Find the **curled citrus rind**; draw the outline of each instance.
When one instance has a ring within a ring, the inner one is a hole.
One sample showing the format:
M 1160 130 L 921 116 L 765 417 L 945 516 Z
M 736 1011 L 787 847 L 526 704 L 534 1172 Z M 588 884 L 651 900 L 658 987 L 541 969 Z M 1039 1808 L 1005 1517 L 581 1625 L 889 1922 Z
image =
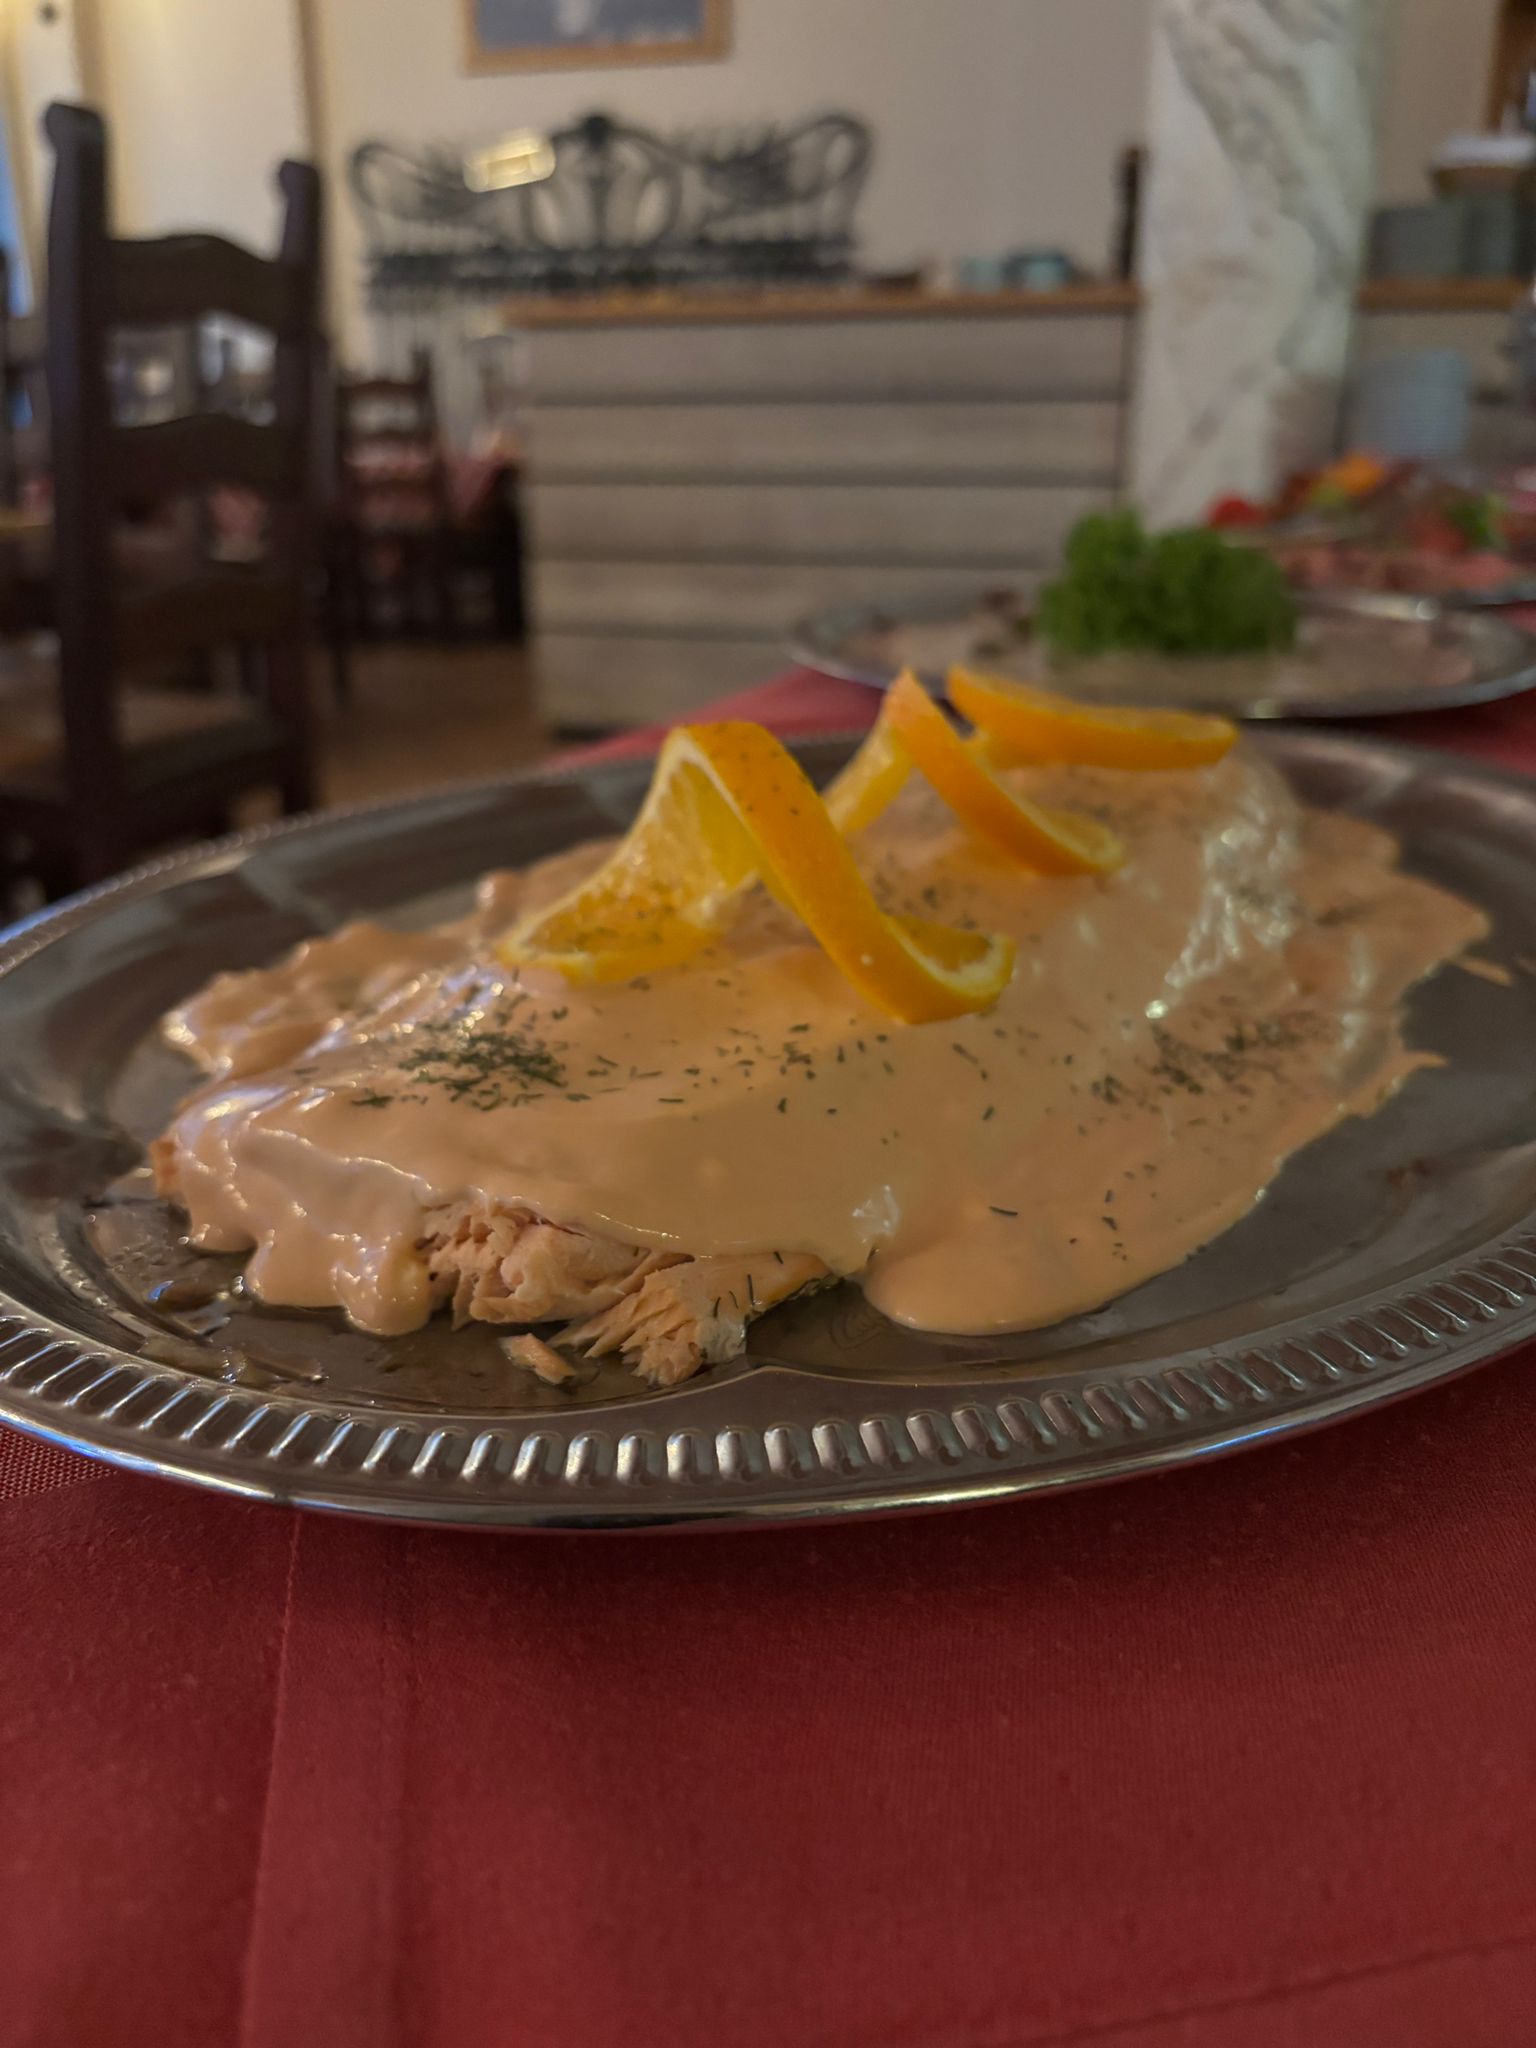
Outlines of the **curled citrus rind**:
M 1108 872 L 1124 863 L 1125 848 L 1117 836 L 1093 817 L 1036 806 L 1001 783 L 976 748 L 960 736 L 914 675 L 903 673 L 888 693 L 884 714 L 897 740 L 929 783 L 973 832 L 1036 873 L 1059 876 Z
M 557 968 L 572 981 L 604 982 L 628 979 L 684 960 L 720 935 L 742 888 L 755 877 L 799 917 L 839 970 L 876 1006 L 907 1023 L 922 1023 L 987 1008 L 997 999 L 1013 971 L 1014 949 L 1009 939 L 886 914 L 876 903 L 827 807 L 784 745 L 759 725 L 733 722 L 677 729 L 664 743 L 645 805 L 626 839 L 592 877 L 515 928 L 497 948 L 507 963 Z
M 948 673 L 948 695 L 959 711 L 986 737 L 989 757 L 1001 765 L 1050 764 L 1090 765 L 1133 771 L 1165 771 L 1208 765 L 1222 758 L 1237 741 L 1237 726 L 1219 717 L 1173 710 L 1091 705 L 1029 685 L 957 668 Z

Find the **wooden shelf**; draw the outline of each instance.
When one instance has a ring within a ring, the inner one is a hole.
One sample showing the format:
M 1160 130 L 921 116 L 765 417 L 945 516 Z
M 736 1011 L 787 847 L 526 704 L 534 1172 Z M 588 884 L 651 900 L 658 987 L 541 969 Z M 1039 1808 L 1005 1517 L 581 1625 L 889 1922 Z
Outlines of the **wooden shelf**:
M 1364 311 L 1442 312 L 1510 311 L 1532 286 L 1531 281 L 1515 278 L 1385 278 L 1366 281 L 1360 288 L 1358 304 Z
M 536 330 L 654 325 L 716 325 L 882 318 L 1054 316 L 1097 313 L 1134 314 L 1142 299 L 1136 285 L 1099 281 L 1050 290 L 980 292 L 871 289 L 814 289 L 765 292 L 616 293 L 572 299 L 521 298 L 504 301 L 500 310 L 505 328 Z M 1361 310 L 1404 312 L 1510 311 L 1532 284 L 1521 278 L 1384 278 L 1363 282 L 1357 298 Z
M 505 327 L 529 329 L 656 324 L 715 324 L 914 317 L 1057 315 L 1081 313 L 1132 313 L 1141 302 L 1135 285 L 1104 281 L 1039 291 L 947 292 L 848 287 L 762 292 L 619 293 L 565 300 L 511 299 L 500 309 Z

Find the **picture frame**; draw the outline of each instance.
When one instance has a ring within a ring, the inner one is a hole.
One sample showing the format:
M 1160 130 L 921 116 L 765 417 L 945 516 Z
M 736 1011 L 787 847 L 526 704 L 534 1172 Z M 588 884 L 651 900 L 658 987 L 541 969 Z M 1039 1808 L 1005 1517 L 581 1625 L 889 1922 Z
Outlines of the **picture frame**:
M 731 0 L 462 0 L 467 70 L 474 74 L 719 60 L 730 52 Z

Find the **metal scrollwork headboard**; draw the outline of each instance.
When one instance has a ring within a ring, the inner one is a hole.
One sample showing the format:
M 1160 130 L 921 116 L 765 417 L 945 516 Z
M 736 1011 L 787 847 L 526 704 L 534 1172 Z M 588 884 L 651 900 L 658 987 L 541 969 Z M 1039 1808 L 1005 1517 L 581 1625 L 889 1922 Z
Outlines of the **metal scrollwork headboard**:
M 486 191 L 470 185 L 462 152 L 440 145 L 408 150 L 380 141 L 364 142 L 350 158 L 350 182 L 367 243 L 369 297 L 378 310 L 495 294 L 783 281 L 834 281 L 850 274 L 854 252 L 853 219 L 870 164 L 873 142 L 867 125 L 846 113 L 826 113 L 781 126 L 663 136 L 597 113 L 547 138 L 548 173 Z

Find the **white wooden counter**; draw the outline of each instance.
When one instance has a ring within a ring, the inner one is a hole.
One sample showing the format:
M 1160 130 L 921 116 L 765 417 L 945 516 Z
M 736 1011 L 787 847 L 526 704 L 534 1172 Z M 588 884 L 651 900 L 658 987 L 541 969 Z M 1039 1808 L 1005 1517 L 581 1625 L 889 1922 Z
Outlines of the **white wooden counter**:
M 545 712 L 554 724 L 607 724 L 674 715 L 784 665 L 784 636 L 796 618 L 838 601 L 917 588 L 968 590 L 979 581 L 1027 582 L 1052 564 L 1065 532 L 1083 512 L 1112 501 L 1120 476 L 1134 293 L 1102 286 L 1042 294 L 782 294 L 769 298 L 626 299 L 509 309 L 509 323 L 528 335 L 527 494 L 531 607 Z

